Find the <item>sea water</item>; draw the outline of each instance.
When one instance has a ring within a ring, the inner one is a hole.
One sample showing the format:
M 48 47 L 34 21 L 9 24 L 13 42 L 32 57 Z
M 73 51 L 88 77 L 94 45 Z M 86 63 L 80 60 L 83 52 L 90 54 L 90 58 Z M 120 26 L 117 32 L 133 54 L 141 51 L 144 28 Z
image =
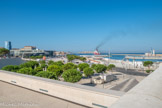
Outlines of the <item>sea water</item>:
M 113 53 L 116 54 L 124 54 L 122 55 L 110 55 L 110 57 L 106 57 L 104 58 L 108 58 L 116 60 L 127 60 L 125 58 L 126 54 L 130 55 L 128 54 L 140 54 L 138 55 L 143 54 L 144 56 L 144 53 L 127 53 L 125 54 L 121 53 Z M 135 61 L 149 61 L 158 62 L 162 62 L 162 60 L 155 59 L 157 60 L 153 59 L 135 59 Z M 77 55 L 95 55 L 93 54 L 74 54 Z M 108 55 L 109 56 L 107 53 L 101 53 L 101 55 Z M 133 59 L 129 59 L 129 61 L 133 61 Z

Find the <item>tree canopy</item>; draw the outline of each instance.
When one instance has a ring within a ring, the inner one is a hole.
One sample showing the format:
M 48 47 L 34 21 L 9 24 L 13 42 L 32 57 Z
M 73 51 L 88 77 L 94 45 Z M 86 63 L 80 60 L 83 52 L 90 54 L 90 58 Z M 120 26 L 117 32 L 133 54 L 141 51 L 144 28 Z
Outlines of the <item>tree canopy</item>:
M 109 64 L 107 68 L 107 70 L 111 70 L 110 71 L 114 68 L 117 67 L 113 64 Z
M 48 65 L 54 65 L 63 66 L 65 64 L 61 61 L 59 61 L 55 62 L 51 60 L 48 62 Z
M 67 55 L 68 62 L 69 61 L 71 61 L 75 59 L 78 59 L 82 61 L 85 61 L 87 59 L 85 57 L 81 57 L 76 55 L 69 55 L 71 54 Z
M 63 66 L 63 70 L 73 69 L 77 69 L 77 65 L 76 65 L 73 63 L 68 63 Z
M 94 73 L 93 69 L 88 67 L 86 68 L 85 68 L 83 72 L 84 72 L 85 76 L 88 77 L 92 76 Z
M 48 60 L 48 65 L 50 65 L 54 64 L 54 61 L 50 60 L 49 62 Z
M 148 67 L 152 65 L 154 63 L 151 61 L 144 61 L 143 65 L 146 67 Z
M 63 66 L 65 64 L 61 61 L 56 61 L 58 62 L 54 62 L 53 65 Z
M 26 67 L 19 69 L 17 72 L 19 73 L 31 75 L 35 75 L 36 74 L 36 70 L 35 72 L 31 67 Z
M 52 79 L 57 79 L 56 75 L 54 74 L 56 73 L 45 71 L 41 71 L 37 73 L 36 76 L 47 78 Z
M 8 65 L 6 66 L 5 66 L 1 69 L 4 70 L 8 71 L 17 72 L 20 68 L 20 67 L 16 65 Z
M 0 48 L 0 56 L 5 56 L 11 52 L 9 50 L 4 48 Z
M 91 68 L 95 69 L 96 65 L 97 64 L 93 64 L 92 63 Z
M 105 72 L 107 68 L 106 66 L 101 64 L 97 64 L 94 68 L 95 69 L 97 73 Z
M 85 63 L 80 63 L 78 66 L 80 71 L 82 71 L 86 68 L 89 67 L 89 64 Z
M 38 72 L 43 71 L 43 68 L 39 66 L 34 69 L 37 73 Z
M 47 70 L 50 72 L 56 73 L 55 74 L 58 78 L 63 72 L 62 68 L 60 66 L 56 65 L 50 65 Z
M 43 57 L 43 55 L 38 55 L 40 56 L 30 56 L 30 59 L 42 59 Z
M 64 81 L 68 82 L 72 82 L 73 83 L 77 82 L 82 78 L 82 74 L 78 71 L 75 69 L 68 69 L 70 70 L 66 70 L 62 75 L 62 76 L 64 79 Z
M 39 63 L 35 61 L 29 61 L 20 65 L 21 68 L 27 67 L 31 67 L 33 69 L 38 66 L 39 66 Z

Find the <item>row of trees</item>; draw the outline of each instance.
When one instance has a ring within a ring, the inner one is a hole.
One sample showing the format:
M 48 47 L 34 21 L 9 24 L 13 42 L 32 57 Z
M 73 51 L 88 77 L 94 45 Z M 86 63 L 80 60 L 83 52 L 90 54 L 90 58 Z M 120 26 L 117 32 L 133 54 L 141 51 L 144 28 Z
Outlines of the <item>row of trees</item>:
M 38 55 L 40 56 L 30 56 L 30 59 L 42 59 L 43 57 L 43 55 Z
M 78 59 L 82 61 L 85 61 L 87 59 L 85 57 L 81 57 L 76 55 L 69 55 L 71 54 L 67 55 L 67 58 L 69 62 L 70 62 L 75 59 Z
M 104 72 L 107 70 L 113 70 L 111 69 L 115 67 L 115 65 L 109 65 L 108 67 L 104 65 L 100 64 L 93 64 L 92 66 L 88 66 L 90 65 L 86 63 L 82 63 L 78 65 L 76 65 L 70 62 L 66 64 L 62 63 L 64 62 L 58 61 L 59 62 L 50 61 L 47 63 L 44 61 L 36 62 L 38 61 L 29 61 L 27 62 L 22 64 L 18 66 L 16 65 L 9 65 L 2 68 L 2 70 L 10 71 L 25 74 L 32 75 L 46 78 L 58 80 L 60 79 L 60 77 L 64 78 L 64 81 L 70 82 L 75 83 L 73 82 L 78 82 L 82 77 L 81 71 L 83 71 L 84 75 L 87 77 L 91 77 L 95 72 L 99 73 Z

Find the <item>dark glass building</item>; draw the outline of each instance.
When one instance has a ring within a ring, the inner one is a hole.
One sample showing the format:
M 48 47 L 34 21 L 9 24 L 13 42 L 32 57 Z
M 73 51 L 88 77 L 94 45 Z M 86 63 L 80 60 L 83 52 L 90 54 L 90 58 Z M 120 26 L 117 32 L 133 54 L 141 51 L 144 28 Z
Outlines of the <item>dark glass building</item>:
M 11 41 L 5 41 L 5 48 L 9 50 L 13 49 L 12 48 Z

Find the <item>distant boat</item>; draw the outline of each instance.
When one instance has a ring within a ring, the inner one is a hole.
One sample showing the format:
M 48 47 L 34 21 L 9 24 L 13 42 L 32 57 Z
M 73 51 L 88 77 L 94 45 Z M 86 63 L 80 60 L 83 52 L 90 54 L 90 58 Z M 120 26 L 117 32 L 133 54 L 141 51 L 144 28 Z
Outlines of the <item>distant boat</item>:
M 100 53 L 97 48 L 94 52 L 94 55 L 100 55 Z

